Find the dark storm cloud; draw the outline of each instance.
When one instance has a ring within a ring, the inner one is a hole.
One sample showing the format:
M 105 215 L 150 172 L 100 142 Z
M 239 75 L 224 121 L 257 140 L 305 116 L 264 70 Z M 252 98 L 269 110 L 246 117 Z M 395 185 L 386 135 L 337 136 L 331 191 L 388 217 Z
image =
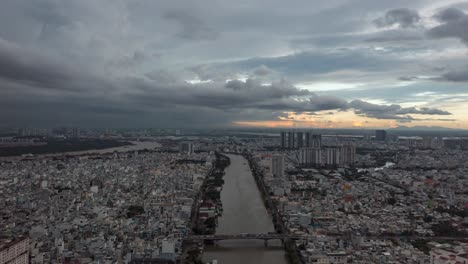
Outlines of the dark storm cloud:
M 312 107 L 308 110 L 313 111 L 333 110 L 338 109 L 342 110 L 348 108 L 348 104 L 347 101 L 341 98 L 336 97 L 332 96 L 317 96 L 317 95 L 309 98 L 309 104 L 314 107 Z
M 406 114 L 449 114 L 435 109 L 424 109 L 402 108 L 398 106 L 382 106 L 370 104 L 361 101 L 359 105 L 356 101 L 349 103 L 340 97 L 316 95 L 309 91 L 298 89 L 288 82 L 284 80 L 265 85 L 254 79 L 247 79 L 246 81 L 234 80 L 224 83 L 218 82 L 210 83 L 190 84 L 172 80 L 163 83 L 161 80 L 167 79 L 165 74 L 152 75 L 153 79 L 126 78 L 117 87 L 127 87 L 127 92 L 120 94 L 123 90 L 111 91 L 106 97 L 95 97 L 91 94 L 66 95 L 56 95 L 53 100 L 45 96 L 27 97 L 30 101 L 22 101 L 23 96 L 5 97 L 7 101 L 14 102 L 15 106 L 9 109 L 26 118 L 21 112 L 27 106 L 40 108 L 45 117 L 54 113 L 54 109 L 60 109 L 60 120 L 64 121 L 75 113 L 87 117 L 82 120 L 89 120 L 89 116 L 100 118 L 109 117 L 109 120 L 121 120 L 132 119 L 132 116 L 138 116 L 140 120 L 145 120 L 151 116 L 159 116 L 164 117 L 164 113 L 185 120 L 188 114 L 176 110 L 182 107 L 190 110 L 197 118 L 202 108 L 205 115 L 215 114 L 212 118 L 213 122 L 227 122 L 236 116 L 242 117 L 234 113 L 245 111 L 249 109 L 267 112 L 276 111 L 315 112 L 329 110 L 346 110 L 352 108 L 359 114 L 381 119 L 388 119 L 392 117 L 397 120 L 405 120 L 409 118 L 401 115 Z M 67 80 L 63 80 L 56 85 L 66 85 Z M 212 109 L 212 114 L 207 113 Z M 8 107 L 8 103 L 2 105 Z M 199 118 L 205 120 L 204 116 Z M 97 85 L 91 82 L 92 86 Z
M 103 97 L 96 97 L 85 93 L 79 94 L 67 95 L 63 94 L 59 96 L 56 95 L 52 96 L 45 94 L 37 93 L 33 95 L 29 94 L 26 97 L 23 93 L 18 93 L 7 95 L 3 93 L 0 96 L 0 104 L 3 109 L 8 109 L 8 111 L 0 111 L 0 118 L 4 124 L 16 126 L 42 126 L 51 124 L 56 125 L 68 125 L 72 124 L 79 125 L 98 127 L 106 126 L 108 124 L 116 125 L 120 124 L 124 126 L 126 125 L 120 122 L 132 123 L 136 116 L 147 119 L 150 112 L 125 103 L 125 101 Z
M 14 44 L 6 41 L 0 38 L 0 80 L 25 84 L 28 89 L 37 91 L 50 89 L 58 91 L 77 92 L 81 92 L 86 91 L 92 93 L 112 89 L 113 84 L 104 78 L 100 77 L 89 71 L 71 63 L 65 63 L 57 59 L 42 55 Z
M 382 105 L 374 104 L 360 100 L 354 100 L 349 103 L 349 107 L 353 109 L 356 114 L 369 117 L 380 119 L 408 120 L 414 120 L 414 118 L 410 116 L 410 114 L 431 115 L 451 115 L 451 113 L 443 110 L 431 108 L 419 108 L 411 107 L 405 108 L 395 104 L 389 105 Z
M 263 109 L 274 110 L 279 111 L 298 112 L 306 112 L 310 114 L 316 114 L 313 112 L 317 112 L 329 110 L 345 110 L 348 108 L 348 104 L 346 100 L 337 97 L 331 96 L 320 96 L 313 94 L 301 100 L 294 100 L 285 98 L 269 100 L 264 102 L 259 102 L 256 107 Z
M 54 62 L 49 59 L 29 51 L 21 48 L 14 44 L 3 40 L 0 37 L 0 78 L 6 79 L 12 81 L 29 83 L 33 85 L 46 88 L 61 89 L 74 89 L 79 87 L 72 87 L 69 85 L 63 86 L 66 82 L 71 80 L 75 73 L 69 68 Z
M 161 107 L 179 105 L 217 109 L 224 112 L 234 112 L 249 109 L 257 109 L 267 111 L 317 112 L 329 110 L 336 110 L 345 111 L 353 109 L 357 114 L 379 119 L 409 120 L 411 114 L 430 115 L 450 115 L 450 113 L 439 109 L 429 108 L 404 108 L 398 105 L 378 105 L 359 100 L 349 102 L 339 97 L 334 96 L 318 95 L 306 90 L 301 90 L 284 80 L 267 85 L 262 84 L 256 79 L 247 79 L 246 81 L 236 80 L 227 81 L 224 85 L 224 89 L 219 89 L 220 83 L 177 84 L 166 87 L 158 87 L 157 83 L 143 83 L 147 86 L 144 94 L 129 95 L 125 96 L 131 99 L 132 104 L 150 107 L 154 105 Z
M 373 21 L 377 27 L 386 27 L 390 26 L 397 25 L 402 28 L 412 27 L 413 26 L 420 21 L 420 17 L 417 11 L 411 10 L 407 8 L 399 8 L 397 9 L 390 10 L 382 17 L 378 18 Z
M 450 112 L 434 108 L 423 107 L 418 109 L 414 107 L 411 107 L 407 108 L 402 108 L 398 111 L 395 113 L 399 115 L 406 114 L 413 114 L 432 115 L 451 115 L 451 113 Z
M 248 79 L 245 81 L 237 80 L 233 80 L 226 82 L 216 82 L 193 84 L 179 82 L 165 85 L 158 80 L 149 82 L 134 79 L 129 81 L 126 86 L 137 87 L 144 93 L 130 94 L 126 96 L 132 99 L 133 104 L 152 105 L 156 104 L 179 105 L 187 105 L 211 108 L 228 111 L 235 109 L 249 108 L 256 109 L 254 108 L 281 110 L 282 107 L 293 108 L 296 103 L 295 97 L 301 97 L 313 95 L 310 91 L 298 89 L 288 82 L 283 80 L 267 85 L 261 84 L 258 80 L 252 79 Z
M 439 79 L 440 80 L 444 80 L 454 82 L 468 82 L 468 67 L 463 68 L 465 69 L 461 69 L 450 71 L 442 75 Z
M 306 112 L 313 114 L 328 110 L 353 111 L 369 117 L 402 120 L 409 120 L 411 115 L 446 115 L 446 111 L 429 108 L 405 108 L 400 106 L 368 105 L 363 98 L 379 97 L 383 99 L 400 97 L 407 91 L 397 90 L 381 92 L 373 87 L 360 90 L 318 94 L 297 87 L 294 83 L 327 82 L 347 83 L 347 75 L 365 84 L 369 75 L 383 82 L 403 76 L 419 76 L 418 65 L 425 63 L 413 55 L 438 49 L 426 43 L 419 27 L 412 27 L 423 22 L 415 11 L 427 6 L 425 0 L 409 1 L 405 0 L 385 1 L 365 0 L 357 2 L 345 0 L 317 1 L 300 0 L 296 3 L 273 0 L 267 5 L 258 1 L 246 1 L 241 4 L 234 1 L 213 1 L 208 4 L 189 1 L 165 1 L 90 0 L 68 1 L 42 0 L 4 0 L 0 9 L 0 122 L 11 124 L 42 124 L 46 126 L 69 122 L 92 126 L 122 125 L 127 126 L 180 125 L 195 126 L 228 125 L 235 120 L 270 120 L 283 111 Z M 463 21 L 453 10 L 437 17 L 445 26 Z M 456 73 L 447 72 L 443 79 L 462 83 L 464 72 Z M 362 33 L 372 26 L 371 18 L 390 10 L 375 22 L 383 28 L 369 33 Z M 362 98 L 361 104 L 350 102 L 353 98 Z M 439 65 L 437 61 L 430 61 L 431 65 Z M 404 6 L 409 9 L 395 9 Z
M 81 72 L 66 71 L 66 64 L 52 63 L 32 53 L 27 53 L 26 59 L 21 56 L 24 51 L 20 48 L 3 43 L 0 55 L 4 66 L 0 71 L 0 75 L 5 79 L 18 82 L 31 89 L 44 88 L 55 88 L 64 94 L 56 93 L 53 100 L 43 96 L 29 97 L 31 101 L 26 102 L 17 96 L 7 97 L 10 102 L 15 102 L 15 107 L 9 108 L 25 118 L 21 111 L 27 105 L 40 108 L 44 115 L 51 115 L 55 109 L 60 109 L 61 120 L 65 120 L 74 113 L 87 116 L 104 117 L 114 116 L 110 120 L 118 120 L 138 116 L 142 120 L 151 116 L 164 116 L 162 112 L 171 113 L 176 112 L 180 115 L 186 116 L 173 109 L 183 107 L 190 109 L 195 114 L 200 113 L 195 109 L 203 109 L 205 113 L 211 109 L 220 117 L 219 122 L 226 121 L 226 116 L 234 117 L 234 113 L 248 109 L 257 109 L 261 111 L 280 111 L 313 112 L 329 110 L 346 110 L 352 108 L 359 114 L 374 118 L 404 120 L 410 118 L 402 114 L 448 114 L 434 109 L 410 109 L 397 106 L 379 106 L 360 101 L 360 105 L 355 101 L 349 103 L 340 97 L 330 96 L 319 96 L 307 90 L 297 88 L 292 84 L 284 80 L 265 85 L 258 79 L 237 80 L 192 84 L 182 82 L 170 73 L 162 70 L 146 75 L 150 79 L 138 78 L 123 78 L 118 83 L 110 84 L 105 79 L 93 78 Z M 95 92 L 91 88 L 111 87 L 105 97 L 94 97 Z M 84 94 L 70 95 L 64 93 L 75 86 L 89 92 Z M 69 84 L 75 82 L 78 86 Z
M 457 38 L 464 42 L 464 43 L 468 45 L 468 15 L 463 12 L 463 11 L 453 8 L 442 11 L 435 16 L 444 23 L 431 29 L 427 33 L 429 37 L 436 38 Z
M 441 22 L 451 22 L 459 20 L 464 18 L 465 17 L 465 13 L 461 10 L 457 8 L 450 7 L 441 11 L 434 15 L 434 19 L 435 18 Z
M 3 124 L 22 126 L 36 126 L 41 127 L 48 124 L 53 124 L 54 126 L 67 125 L 76 125 L 90 127 L 106 127 L 110 126 L 117 127 L 160 127 L 158 126 L 173 127 L 176 123 L 178 127 L 193 127 L 193 123 L 196 119 L 197 124 L 207 127 L 212 126 L 229 126 L 231 121 L 235 118 L 241 116 L 240 112 L 234 114 L 210 108 L 188 106 L 180 105 L 167 107 L 167 104 L 160 107 L 157 101 L 152 102 L 152 106 L 148 107 L 131 103 L 128 98 L 112 99 L 98 98 L 93 100 L 93 98 L 84 96 L 76 97 L 61 97 L 60 100 L 52 100 L 48 97 L 44 96 L 38 96 L 34 98 L 11 98 L 13 97 L 0 98 L 0 103 L 9 109 L 10 112 L 0 111 L 0 117 Z M 34 114 L 30 113 L 33 109 Z

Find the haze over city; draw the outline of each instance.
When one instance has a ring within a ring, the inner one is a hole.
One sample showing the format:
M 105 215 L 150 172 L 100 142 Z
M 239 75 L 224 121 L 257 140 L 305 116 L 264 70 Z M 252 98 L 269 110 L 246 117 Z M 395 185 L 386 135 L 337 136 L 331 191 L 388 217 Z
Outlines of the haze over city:
M 401 126 L 432 126 L 468 129 L 468 113 L 466 106 L 468 98 L 468 2 L 452 0 L 380 1 L 371 0 L 355 1 L 340 0 L 322 1 L 162 1 L 134 0 L 102 1 L 4 0 L 0 12 L 0 118 L 3 127 L 52 127 L 57 125 L 87 127 L 305 127 L 332 128 L 389 128 Z

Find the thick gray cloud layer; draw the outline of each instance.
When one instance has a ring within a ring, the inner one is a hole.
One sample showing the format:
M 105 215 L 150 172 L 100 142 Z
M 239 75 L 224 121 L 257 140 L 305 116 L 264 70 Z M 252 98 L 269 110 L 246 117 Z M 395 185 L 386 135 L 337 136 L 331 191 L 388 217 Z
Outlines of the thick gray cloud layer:
M 468 67 L 463 68 L 465 69 L 460 69 L 452 71 L 450 71 L 442 75 L 442 80 L 444 80 L 456 82 L 468 82 Z
M 400 27 L 405 28 L 415 26 L 416 23 L 420 21 L 420 17 L 417 11 L 411 10 L 407 8 L 397 8 L 399 9 L 394 9 L 387 12 L 384 16 L 373 21 L 379 27 L 386 27 L 396 25 Z
M 356 114 L 381 119 L 386 119 L 403 120 L 410 121 L 415 119 L 409 115 L 411 114 L 432 115 L 451 115 L 451 113 L 439 109 L 431 108 L 419 108 L 411 107 L 405 108 L 395 104 L 389 105 L 379 105 L 366 102 L 359 100 L 355 100 L 349 103 L 349 107 L 353 108 Z
M 389 101 L 394 94 L 384 92 L 396 82 L 417 82 L 423 79 L 436 83 L 467 82 L 467 72 L 461 68 L 467 55 L 454 56 L 449 53 L 452 37 L 468 43 L 466 10 L 442 5 L 443 1 L 429 13 L 425 11 L 434 1 L 418 0 L 409 2 L 404 0 L 386 1 L 364 0 L 357 3 L 349 0 L 315 1 L 298 0 L 291 3 L 273 0 L 267 5 L 260 1 L 211 1 L 200 3 L 191 1 L 165 2 L 145 0 L 62 1 L 46 0 L 5 0 L 0 11 L 0 122 L 5 125 L 28 126 L 52 126 L 66 124 L 87 126 L 227 126 L 238 120 L 275 120 L 283 112 L 353 111 L 359 115 L 380 119 L 392 119 L 405 122 L 417 119 L 412 115 L 426 115 L 430 118 L 450 113 L 427 104 L 418 108 L 396 105 L 379 105 L 366 102 L 366 97 Z M 361 90 L 332 92 L 303 88 L 298 84 L 310 82 L 360 85 Z M 427 19 L 439 24 L 435 26 L 424 26 Z M 427 60 L 433 55 L 437 50 L 439 59 Z M 433 69 L 434 65 L 445 67 L 443 71 Z
M 64 84 L 72 78 L 74 74 L 71 69 L 64 68 L 59 65 L 36 54 L 21 49 L 14 44 L 0 39 L 0 76 L 5 79 L 19 82 L 23 82 L 44 87 L 60 89 L 69 88 L 58 86 Z
M 444 9 L 434 15 L 435 18 L 441 22 L 446 22 L 446 23 L 460 20 L 464 18 L 465 17 L 465 13 L 461 10 L 457 8 L 451 7 L 450 8 Z
M 461 10 L 453 8 L 449 8 L 440 12 L 435 16 L 444 23 L 433 28 L 428 31 L 428 35 L 435 38 L 458 38 L 468 45 L 468 15 Z

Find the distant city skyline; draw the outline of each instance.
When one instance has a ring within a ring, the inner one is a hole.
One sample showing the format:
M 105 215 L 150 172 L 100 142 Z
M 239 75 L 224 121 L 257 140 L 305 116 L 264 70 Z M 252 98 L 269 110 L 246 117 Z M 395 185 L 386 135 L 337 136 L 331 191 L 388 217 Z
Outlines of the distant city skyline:
M 102 1 L 4 0 L 0 12 L 0 127 L 54 127 L 63 125 L 83 127 L 168 127 L 219 128 L 223 127 L 334 128 L 392 128 L 400 126 L 435 126 L 468 130 L 468 2 L 460 0 L 375 1 L 371 0 L 291 1 L 190 1 L 106 0 Z

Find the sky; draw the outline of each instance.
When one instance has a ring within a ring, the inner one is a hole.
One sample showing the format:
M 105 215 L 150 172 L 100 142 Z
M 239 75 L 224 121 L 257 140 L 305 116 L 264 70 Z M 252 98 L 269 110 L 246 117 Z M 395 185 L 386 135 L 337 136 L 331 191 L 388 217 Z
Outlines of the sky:
M 48 127 L 67 126 L 90 127 L 153 127 L 188 128 L 255 127 L 336 128 L 388 128 L 400 126 L 435 126 L 468 129 L 468 1 L 452 0 L 316 0 L 236 0 L 165 1 L 143 0 L 2 0 L 0 11 L 0 127 Z

